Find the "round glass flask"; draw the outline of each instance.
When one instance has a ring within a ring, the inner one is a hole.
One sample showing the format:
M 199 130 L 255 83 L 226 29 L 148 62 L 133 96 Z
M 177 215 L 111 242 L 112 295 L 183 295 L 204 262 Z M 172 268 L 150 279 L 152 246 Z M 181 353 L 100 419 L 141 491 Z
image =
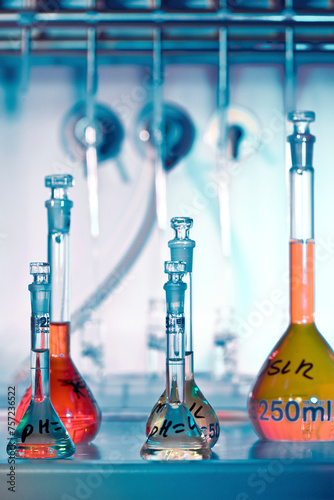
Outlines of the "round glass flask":
M 310 132 L 309 125 L 315 118 L 314 112 L 290 112 L 288 118 L 293 124 L 293 134 L 288 137 L 291 146 L 292 166 L 290 170 L 291 208 L 290 261 L 290 304 L 291 322 L 286 332 L 272 350 L 261 370 L 251 391 L 248 404 L 248 410 L 252 425 L 259 436 L 267 440 L 308 441 L 334 440 L 334 353 L 317 329 L 314 322 L 314 246 L 313 201 L 313 176 L 312 155 L 315 138 Z

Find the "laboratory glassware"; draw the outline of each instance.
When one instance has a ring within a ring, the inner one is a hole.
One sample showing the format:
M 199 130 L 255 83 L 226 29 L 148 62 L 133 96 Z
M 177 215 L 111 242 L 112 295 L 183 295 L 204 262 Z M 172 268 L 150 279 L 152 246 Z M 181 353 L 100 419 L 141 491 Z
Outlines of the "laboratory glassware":
M 32 262 L 30 266 L 30 273 L 33 277 L 33 282 L 28 286 L 31 297 L 31 353 L 30 362 L 31 384 L 32 391 L 29 404 L 7 446 L 7 453 L 18 458 L 55 459 L 69 457 L 75 453 L 75 447 L 69 434 L 62 423 L 53 406 L 50 399 L 50 358 L 49 341 L 50 319 L 49 315 L 51 287 L 49 281 L 50 267 L 48 263 Z
M 171 253 L 171 257 L 172 261 L 182 261 L 186 263 L 186 267 L 185 280 L 187 280 L 188 291 L 186 295 L 186 308 L 185 345 L 185 395 L 186 403 L 193 415 L 197 423 L 207 440 L 210 447 L 214 446 L 219 438 L 220 430 L 219 420 L 214 410 L 200 390 L 194 379 L 194 370 L 192 332 L 192 278 L 193 256 L 193 250 L 195 246 L 195 241 L 189 238 L 189 231 L 193 224 L 193 219 L 186 217 L 175 217 L 171 219 L 171 226 L 175 231 L 175 238 L 168 243 Z M 151 431 L 154 421 L 163 408 L 166 400 L 166 391 L 164 391 L 157 403 L 153 408 L 146 423 L 146 430 L 147 436 Z
M 290 170 L 291 208 L 290 265 L 290 303 L 291 323 L 284 335 L 275 346 L 263 366 L 250 393 L 248 408 L 249 414 L 253 427 L 262 439 L 273 440 L 304 441 L 334 440 L 333 406 L 334 398 L 334 353 L 316 328 L 314 321 L 314 240 L 313 207 L 313 180 L 314 172 L 312 164 L 313 145 L 315 138 L 310 132 L 309 124 L 315 120 L 315 113 L 308 111 L 290 112 L 287 117 L 294 125 L 293 134 L 288 137 L 291 149 L 292 165 Z
M 186 262 L 165 262 L 165 271 L 168 275 L 168 280 L 164 287 L 166 294 L 166 306 L 167 310 L 166 321 L 167 346 L 166 365 L 166 397 L 162 410 L 154 421 L 149 434 L 140 452 L 142 458 L 150 460 L 198 460 L 211 458 L 211 450 L 204 436 L 193 417 L 185 402 L 185 353 L 184 330 L 185 319 L 184 314 L 184 295 L 187 285 L 181 280 L 186 271 Z
M 52 402 L 58 414 L 75 444 L 90 441 L 95 437 L 99 429 L 101 420 L 101 412 L 89 388 L 75 366 L 70 356 L 70 321 L 69 298 L 69 266 L 70 220 L 73 203 L 67 196 L 67 189 L 73 185 L 73 177 L 69 175 L 50 175 L 45 178 L 45 186 L 51 188 L 51 198 L 45 202 L 48 212 L 48 257 L 51 267 L 51 284 L 52 288 L 51 305 L 50 346 L 51 386 L 51 396 Z M 30 386 L 17 409 L 16 418 L 20 419 L 26 409 L 30 399 Z

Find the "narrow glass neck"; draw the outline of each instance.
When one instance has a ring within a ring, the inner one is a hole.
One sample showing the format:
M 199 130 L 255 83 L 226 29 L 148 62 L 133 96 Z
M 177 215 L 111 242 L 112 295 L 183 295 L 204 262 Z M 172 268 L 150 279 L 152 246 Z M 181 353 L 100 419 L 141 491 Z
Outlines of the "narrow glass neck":
M 192 273 L 188 272 L 183 279 L 187 285 L 187 289 L 185 295 L 185 352 L 186 358 L 185 365 L 186 375 L 186 379 L 194 379 L 193 366 L 193 343 L 192 320 Z
M 49 345 L 49 318 L 48 307 L 38 311 L 39 307 L 35 308 L 34 305 L 39 305 L 42 301 L 36 302 L 36 294 L 45 295 L 42 299 L 47 306 L 50 292 L 41 292 L 32 292 L 32 303 L 31 328 L 31 400 L 35 402 L 42 402 L 50 396 L 50 371 L 49 362 L 50 358 Z
M 193 352 L 191 351 L 186 351 L 185 356 L 185 377 L 186 381 L 193 380 L 194 380 L 194 371 Z
M 68 322 L 58 323 L 53 321 L 50 325 L 50 354 L 52 358 L 59 357 L 63 358 L 70 356 L 70 323 Z
M 46 399 L 50 397 L 50 355 L 49 348 L 45 350 L 31 350 L 31 400 L 38 403 L 45 401 Z
M 309 166 L 305 168 L 294 167 L 290 170 L 291 192 L 291 224 L 290 247 L 290 303 L 291 323 L 305 324 L 314 322 L 314 227 L 313 204 L 313 168 Z
M 48 257 L 51 268 L 51 283 L 52 287 L 51 310 L 51 321 L 58 323 L 70 321 L 69 296 L 69 254 L 70 236 L 68 232 L 49 232 L 48 237 Z
M 185 352 L 192 352 L 192 273 L 188 273 L 184 276 L 183 280 L 187 285 L 187 289 L 185 295 Z
M 185 403 L 185 355 L 184 332 L 184 314 L 167 314 L 166 321 L 167 345 L 166 368 L 166 399 L 167 403 L 172 404 Z
M 290 199 L 291 221 L 291 231 L 290 236 L 291 240 L 297 240 L 306 241 L 314 239 L 314 206 L 314 171 L 312 167 L 299 168 L 293 166 L 290 170 Z

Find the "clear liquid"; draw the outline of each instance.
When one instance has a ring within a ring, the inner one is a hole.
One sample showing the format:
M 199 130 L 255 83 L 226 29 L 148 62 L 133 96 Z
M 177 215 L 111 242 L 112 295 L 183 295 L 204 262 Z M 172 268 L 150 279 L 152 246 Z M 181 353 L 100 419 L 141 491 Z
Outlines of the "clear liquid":
M 216 443 L 220 434 L 220 427 L 219 420 L 214 410 L 201 391 L 192 377 L 190 378 L 186 378 L 185 387 L 186 392 L 185 397 L 186 404 L 195 419 L 198 426 L 204 435 L 211 449 Z M 149 415 L 146 425 L 146 435 L 150 434 L 153 424 L 163 409 L 166 402 L 166 391 L 164 391 Z M 191 353 L 186 353 L 186 367 L 192 362 L 189 358 L 194 355 Z
M 15 458 L 48 459 L 56 459 L 70 457 L 75 453 L 75 447 L 68 433 L 60 420 L 48 397 L 41 402 L 32 401 L 23 417 L 19 423 L 12 438 L 7 445 L 7 453 L 11 456 L 15 453 Z
M 205 438 L 198 427 L 188 408 L 183 404 L 166 404 L 156 420 L 153 424 L 151 431 L 146 441 L 141 450 L 141 457 L 148 460 L 201 460 L 211 458 L 211 450 Z

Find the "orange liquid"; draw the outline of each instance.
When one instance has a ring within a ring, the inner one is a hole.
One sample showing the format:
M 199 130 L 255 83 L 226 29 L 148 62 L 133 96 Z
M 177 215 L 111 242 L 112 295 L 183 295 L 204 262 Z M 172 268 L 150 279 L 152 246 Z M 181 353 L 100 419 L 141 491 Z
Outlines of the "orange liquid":
M 70 323 L 50 323 L 50 394 L 52 403 L 57 413 L 72 439 L 74 443 L 78 443 L 91 441 L 96 435 L 99 429 L 101 421 L 101 413 L 95 400 L 91 392 L 83 379 L 77 370 L 69 355 L 69 335 Z M 29 386 L 16 411 L 16 424 L 20 421 L 29 405 L 31 397 L 31 387 Z
M 307 244 L 292 240 L 290 243 L 290 297 L 291 323 L 309 323 L 313 322 L 314 314 L 314 240 L 308 241 Z
M 256 432 L 262 439 L 273 440 L 304 441 L 334 440 L 334 354 L 329 346 L 317 330 L 315 324 L 291 324 L 288 330 L 275 347 L 263 367 L 250 395 L 248 409 L 251 422 Z
M 314 310 L 314 294 L 313 290 L 314 270 L 314 242 L 307 243 L 291 242 L 290 246 L 291 288 L 291 323 L 287 331 L 274 348 L 261 370 L 250 394 L 248 410 L 252 425 L 261 438 L 269 440 L 308 441 L 334 440 L 334 353 L 319 332 L 313 322 Z

